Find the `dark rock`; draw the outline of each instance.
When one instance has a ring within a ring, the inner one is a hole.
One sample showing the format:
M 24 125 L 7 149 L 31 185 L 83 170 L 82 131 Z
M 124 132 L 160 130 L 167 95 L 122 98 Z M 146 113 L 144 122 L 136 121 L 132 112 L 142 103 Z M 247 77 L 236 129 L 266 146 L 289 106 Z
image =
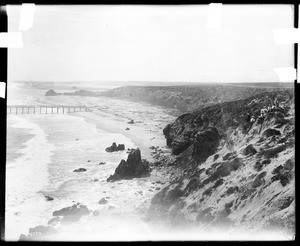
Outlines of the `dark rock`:
M 125 130 L 129 130 L 131 129 L 127 127 Z
M 242 154 L 245 155 L 253 155 L 257 153 L 257 151 L 253 146 L 251 143 L 250 145 L 249 145 L 245 148 L 242 150 Z
M 114 141 L 111 146 L 106 148 L 106 152 L 112 152 L 116 151 L 117 147 L 117 145 Z
M 279 153 L 283 151 L 287 148 L 287 144 L 284 144 L 277 146 L 263 150 L 259 153 L 259 156 L 263 156 L 267 159 L 270 159 L 277 156 L 278 154 Z
M 56 96 L 60 94 L 56 92 L 52 89 L 51 89 L 47 91 L 45 95 L 46 96 Z
M 178 136 L 172 141 L 171 146 L 172 150 L 172 154 L 177 155 L 178 155 L 188 148 L 190 145 L 191 144 L 190 139 L 184 136 Z
M 230 159 L 235 156 L 236 156 L 236 152 L 229 152 L 231 153 L 227 153 L 223 158 L 224 161 L 225 159 L 225 161 Z
M 266 129 L 263 133 L 262 135 L 268 137 L 274 136 L 277 135 L 281 135 L 280 131 L 279 131 L 275 129 L 269 128 L 270 129 Z
M 55 199 L 54 198 L 46 195 L 45 197 L 47 201 L 51 201 Z
M 90 162 L 90 160 L 86 161 L 89 162 Z
M 286 197 L 276 202 L 280 204 L 279 206 L 280 210 L 282 210 L 289 207 L 291 204 L 295 199 L 293 196 L 290 196 Z
M 125 150 L 125 146 L 126 145 L 122 144 L 117 145 L 114 141 L 111 146 L 106 148 L 106 152 L 110 152 L 119 151 Z
M 134 124 L 135 123 L 133 119 L 132 119 L 128 122 L 126 123 L 130 124 Z
M 218 179 L 220 180 L 217 180 L 213 186 L 214 189 L 215 187 L 215 189 L 220 186 L 224 183 L 224 180 L 222 179 Z
M 213 161 L 215 161 L 219 158 L 219 154 L 215 154 L 217 155 L 214 155 Z
M 97 203 L 102 204 L 106 204 L 108 201 L 104 198 L 103 198 Z
M 263 165 L 267 165 L 271 163 L 271 160 L 269 159 L 265 159 L 261 162 Z
M 107 180 L 108 182 L 110 181 L 114 181 L 122 179 L 131 179 L 131 178 L 147 176 L 150 174 L 149 162 L 146 161 L 141 159 L 141 153 L 139 149 L 134 149 L 128 156 L 127 161 L 126 161 L 122 159 L 120 163 L 116 169 L 114 174 L 110 176 Z
M 125 150 L 125 145 L 123 144 L 119 144 L 116 149 L 116 151 L 120 151 Z
M 72 172 L 84 172 L 88 170 L 84 168 L 79 168 L 77 169 L 76 169 Z
M 80 216 L 86 215 L 90 213 L 89 209 L 84 205 L 81 205 L 78 203 L 72 206 L 64 208 L 60 210 L 56 211 L 53 212 L 53 216 L 63 216 L 61 222 L 66 223 L 72 223 L 77 221 L 82 217 Z
M 260 171 L 261 171 L 264 165 L 262 164 L 264 163 L 262 163 L 258 161 L 257 161 L 254 166 L 254 169 L 259 172 Z
M 107 163 L 105 162 L 100 162 L 99 165 L 103 165 Z
M 242 165 L 242 163 L 240 159 L 241 158 L 236 157 L 236 158 L 228 162 L 228 163 L 230 170 L 231 171 L 235 171 L 239 169 Z
M 263 172 L 262 172 L 258 175 L 257 176 L 252 183 L 252 188 L 256 188 L 260 186 L 264 183 L 264 179 L 262 179 L 266 176 L 267 172 L 265 171 Z
M 203 192 L 203 195 L 206 196 L 210 196 L 211 195 L 214 188 L 212 187 L 209 188 Z
M 285 170 L 289 171 L 293 169 L 295 165 L 295 164 L 294 160 L 290 159 L 288 159 L 285 163 L 283 167 L 284 167 Z
M 279 180 L 282 186 L 285 186 L 290 183 L 291 179 L 293 178 L 294 172 L 294 164 L 292 160 L 288 160 L 284 165 L 285 166 L 280 165 L 273 170 L 271 174 L 275 174 L 271 179 L 272 182 Z
M 216 151 L 219 144 L 220 135 L 215 127 L 210 127 L 206 130 L 201 132 L 198 132 L 195 136 L 195 140 L 193 144 L 193 150 L 192 157 L 198 161 L 201 162 L 205 161 L 206 159 Z
M 94 181 L 92 182 L 96 182 L 100 181 L 96 178 L 92 180 Z
M 170 133 L 172 125 L 170 124 L 169 124 L 163 129 L 163 133 L 166 138 L 167 146 L 171 147 L 172 139 L 170 135 Z
M 230 202 L 225 204 L 224 209 L 225 213 L 226 211 L 226 216 L 228 216 L 231 212 L 231 208 L 233 205 L 233 201 Z
M 230 195 L 234 193 L 239 191 L 239 187 L 237 186 L 231 186 L 233 187 L 229 187 L 226 192 L 227 195 Z

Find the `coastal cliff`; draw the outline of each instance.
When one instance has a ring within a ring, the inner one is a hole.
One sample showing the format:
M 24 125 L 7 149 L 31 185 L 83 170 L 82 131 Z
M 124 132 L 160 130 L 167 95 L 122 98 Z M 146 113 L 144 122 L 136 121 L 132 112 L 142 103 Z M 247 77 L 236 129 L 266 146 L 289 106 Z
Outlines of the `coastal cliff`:
M 134 101 L 150 103 L 151 104 L 179 110 L 183 113 L 206 107 L 212 105 L 225 102 L 243 99 L 265 92 L 282 90 L 286 89 L 283 86 L 279 85 L 270 86 L 267 82 L 265 86 L 254 86 L 251 84 L 247 86 L 238 84 L 204 84 L 180 86 L 126 86 L 117 88 L 100 93 L 101 96 L 113 97 L 123 99 Z
M 294 122 L 294 96 L 292 90 L 279 90 L 271 92 L 265 92 L 245 99 L 222 103 L 181 115 L 175 121 L 164 128 L 166 143 L 172 150 L 172 155 L 168 156 L 161 154 L 155 156 L 156 160 L 155 166 L 159 168 L 168 167 L 169 181 L 152 199 L 147 218 L 150 222 L 163 218 L 171 225 L 179 225 L 192 224 L 206 231 L 211 229 L 254 231 L 277 231 L 293 235 L 295 231 L 295 188 L 294 173 L 295 169 L 294 148 L 295 127 Z M 266 116 L 262 124 L 257 121 L 252 125 L 247 120 L 247 112 L 257 118 L 263 106 L 271 106 L 276 97 L 280 101 L 280 106 Z

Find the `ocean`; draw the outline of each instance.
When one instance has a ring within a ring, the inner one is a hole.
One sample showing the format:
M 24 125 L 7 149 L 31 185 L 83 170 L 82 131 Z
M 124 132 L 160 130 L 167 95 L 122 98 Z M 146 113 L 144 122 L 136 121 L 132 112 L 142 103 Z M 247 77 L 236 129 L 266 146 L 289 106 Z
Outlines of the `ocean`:
M 124 151 L 109 153 L 104 150 L 114 142 L 125 144 L 126 149 L 139 147 L 142 153 L 142 157 L 151 160 L 150 145 L 165 147 L 165 142 L 162 132 L 163 127 L 174 119 L 166 109 L 154 107 L 150 105 L 105 98 L 85 98 L 72 96 L 44 97 L 45 90 L 15 88 L 11 94 L 9 103 L 13 104 L 14 97 L 18 103 L 41 103 L 55 105 L 77 105 L 81 104 L 99 106 L 91 112 L 86 112 L 66 114 L 41 114 L 7 115 L 7 150 L 6 173 L 6 201 L 5 240 L 10 241 L 18 240 L 21 234 L 28 234 L 29 228 L 41 225 L 46 225 L 51 218 L 53 212 L 72 205 L 78 202 L 85 205 L 92 211 L 99 211 L 101 217 L 88 216 L 73 226 L 67 228 L 59 240 L 87 240 L 100 239 L 113 240 L 119 230 L 119 237 L 130 235 L 130 231 L 140 230 L 139 234 L 134 233 L 136 238 L 147 236 L 150 228 L 141 220 L 140 208 L 149 204 L 150 200 L 154 193 L 153 181 L 156 177 L 125 180 L 112 183 L 106 181 L 109 175 L 113 174 L 121 159 L 126 159 L 128 154 Z M 103 206 L 98 203 L 103 197 L 109 202 Z M 127 124 L 128 119 L 134 119 L 137 123 L 133 125 Z M 85 168 L 87 172 L 73 172 L 78 168 Z M 45 196 L 53 197 L 53 201 L 46 201 Z M 130 131 L 126 131 L 125 127 L 130 127 Z M 100 161 L 106 164 L 99 165 Z M 99 227 L 103 233 L 99 233 Z

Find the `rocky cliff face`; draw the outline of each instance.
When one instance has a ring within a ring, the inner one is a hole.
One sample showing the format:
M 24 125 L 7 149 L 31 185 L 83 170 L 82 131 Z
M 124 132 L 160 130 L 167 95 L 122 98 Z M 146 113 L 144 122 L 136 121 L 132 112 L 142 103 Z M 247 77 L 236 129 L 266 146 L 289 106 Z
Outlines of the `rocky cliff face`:
M 156 218 L 166 218 L 167 222 L 178 225 L 186 222 L 194 224 L 205 231 L 211 229 L 251 231 L 279 231 L 283 233 L 294 234 L 295 230 L 295 191 L 294 172 L 295 168 L 294 149 L 294 99 L 292 91 L 286 90 L 274 92 L 267 92 L 246 99 L 219 104 L 186 114 L 177 118 L 175 122 L 166 126 L 164 130 L 167 145 L 172 149 L 173 155 L 169 158 L 162 156 L 157 157 L 157 165 L 170 167 L 170 172 L 174 173 L 168 184 L 152 198 L 148 216 L 150 220 Z M 246 114 L 250 113 L 258 117 L 263 106 L 270 106 L 276 96 L 281 103 L 280 107 L 268 114 L 262 124 L 256 122 L 252 125 L 246 119 Z

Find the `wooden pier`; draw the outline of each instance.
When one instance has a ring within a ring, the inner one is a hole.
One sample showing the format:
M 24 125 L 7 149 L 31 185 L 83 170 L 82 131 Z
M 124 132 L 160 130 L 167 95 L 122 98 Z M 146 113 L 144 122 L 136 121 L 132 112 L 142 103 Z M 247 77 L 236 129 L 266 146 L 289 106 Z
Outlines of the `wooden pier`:
M 55 105 L 51 106 L 38 106 L 20 105 L 8 105 L 7 108 L 7 114 L 61 114 L 78 112 L 85 111 L 91 111 L 85 106 L 59 106 Z

